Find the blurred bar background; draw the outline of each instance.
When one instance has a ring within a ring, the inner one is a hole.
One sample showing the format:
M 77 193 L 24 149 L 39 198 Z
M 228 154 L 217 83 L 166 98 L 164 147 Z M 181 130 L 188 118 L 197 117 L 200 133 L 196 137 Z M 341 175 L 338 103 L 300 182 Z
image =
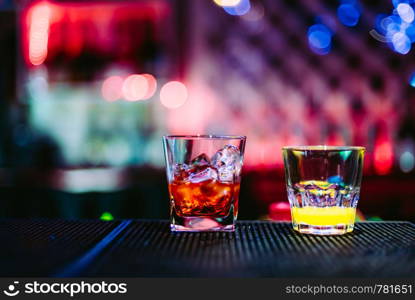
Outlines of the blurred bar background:
M 161 140 L 163 134 L 227 134 L 248 135 L 240 203 L 240 218 L 286 220 L 289 216 L 285 191 L 281 149 L 283 145 L 314 144 L 341 145 L 361 145 L 367 147 L 359 215 L 360 219 L 415 220 L 415 64 L 413 44 L 415 40 L 414 1 L 324 0 L 243 0 L 53 1 L 24 1 L 0 0 L 0 217 L 73 218 L 168 218 L 168 200 Z

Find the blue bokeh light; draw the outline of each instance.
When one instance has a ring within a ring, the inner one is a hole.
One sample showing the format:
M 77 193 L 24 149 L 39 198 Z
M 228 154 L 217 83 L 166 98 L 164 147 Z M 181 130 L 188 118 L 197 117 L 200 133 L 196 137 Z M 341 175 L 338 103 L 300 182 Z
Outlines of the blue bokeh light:
M 411 24 L 406 28 L 405 32 L 408 37 L 412 43 L 415 42 L 415 25 Z
M 395 8 L 399 5 L 399 4 L 404 3 L 410 4 L 414 2 L 414 0 L 392 0 L 392 3 Z
M 397 7 L 397 12 L 401 19 L 405 22 L 410 23 L 414 21 L 414 11 L 410 4 L 404 3 L 400 3 Z
M 388 16 L 382 20 L 381 25 L 381 26 L 385 28 L 385 30 L 389 30 L 387 29 L 391 26 L 400 26 L 402 22 L 401 18 L 398 16 L 394 15 L 390 15 Z
M 409 79 L 409 84 L 413 87 L 415 88 L 415 72 L 413 73 L 412 74 Z
M 415 166 L 415 159 L 413 153 L 409 151 L 405 151 L 400 157 L 399 163 L 400 165 L 401 170 L 406 173 L 407 173 L 413 170 Z
M 331 51 L 332 34 L 329 28 L 326 26 L 322 24 L 315 24 L 310 27 L 308 31 L 308 42 L 311 50 L 317 54 L 322 55 L 328 54 Z
M 394 34 L 392 38 L 392 43 L 394 51 L 395 51 L 401 54 L 406 54 L 410 51 L 411 47 L 411 42 L 407 35 L 405 33 L 401 32 L 398 32 Z
M 400 17 L 395 15 L 387 15 L 381 14 L 376 17 L 375 24 L 375 28 L 377 32 L 381 34 L 386 36 L 390 40 L 393 34 L 401 30 L 402 21 Z
M 341 23 L 347 26 L 351 27 L 356 26 L 358 22 L 360 17 L 360 13 L 359 9 L 356 4 L 349 3 L 345 3 L 340 5 L 337 10 L 337 15 Z
M 415 4 L 415 0 L 391 0 L 395 8 L 390 15 L 380 14 L 376 16 L 375 23 L 375 32 L 372 36 L 379 41 L 386 42 L 391 49 L 396 52 L 405 55 L 411 50 L 412 45 L 415 41 L 415 12 L 413 6 Z
M 399 24 L 395 23 L 390 23 L 387 27 L 386 38 L 387 36 L 388 41 L 393 42 L 394 35 L 400 32 L 401 32 L 401 26 Z
M 250 0 L 241 0 L 237 5 L 233 6 L 224 6 L 223 9 L 229 14 L 235 16 L 240 16 L 244 15 L 249 11 L 251 7 Z
M 386 34 L 386 29 L 384 25 L 384 20 L 389 16 L 385 14 L 378 14 L 375 19 L 375 29 L 378 33 L 382 34 Z

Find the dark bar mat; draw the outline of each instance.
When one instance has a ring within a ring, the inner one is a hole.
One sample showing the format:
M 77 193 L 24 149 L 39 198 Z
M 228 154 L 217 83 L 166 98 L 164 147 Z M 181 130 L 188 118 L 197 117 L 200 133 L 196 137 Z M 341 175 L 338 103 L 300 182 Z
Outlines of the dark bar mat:
M 200 233 L 170 233 L 167 221 L 132 220 L 107 222 L 95 221 L 41 221 L 1 220 L 0 225 L 0 238 L 3 244 L 0 248 L 0 276 L 81 276 L 148 277 L 410 277 L 415 278 L 415 225 L 408 222 L 376 222 L 358 223 L 354 232 L 343 236 L 321 236 L 301 235 L 293 231 L 289 223 L 279 223 L 260 221 L 240 221 L 235 233 L 208 232 Z
M 116 227 L 119 222 L 105 222 L 94 220 L 73 221 L 51 220 L 0 220 L 0 276 L 4 277 L 25 276 L 49 276 L 56 268 L 76 259 L 101 240 L 107 236 L 112 229 Z

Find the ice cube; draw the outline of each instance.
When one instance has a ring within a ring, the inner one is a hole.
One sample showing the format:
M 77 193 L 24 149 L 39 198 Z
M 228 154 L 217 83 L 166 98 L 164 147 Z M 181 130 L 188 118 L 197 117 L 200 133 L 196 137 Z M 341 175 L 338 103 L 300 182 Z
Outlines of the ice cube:
M 239 149 L 232 145 L 226 145 L 221 149 L 214 154 L 211 160 L 211 165 L 217 169 L 219 174 L 219 180 L 223 182 L 233 182 L 235 175 L 239 175 L 242 165 L 242 161 Z
M 190 182 L 197 183 L 209 180 L 218 180 L 218 173 L 216 169 L 210 165 L 210 161 L 209 157 L 205 154 L 200 154 L 191 161 L 190 164 L 175 164 L 173 167 L 174 180 L 180 182 Z
M 210 166 L 206 165 L 207 166 L 199 166 L 195 167 L 188 171 L 189 175 L 188 180 L 193 183 L 198 183 L 210 180 L 217 180 L 218 178 L 218 171 L 214 168 Z
M 191 167 L 189 165 L 185 164 L 175 164 L 172 169 L 173 173 L 173 176 L 174 180 L 179 181 L 183 181 L 187 180 L 188 176 L 189 176 L 188 171 L 189 171 Z
M 178 163 L 173 166 L 173 172 L 175 173 L 179 173 L 183 171 L 189 170 L 190 168 L 191 167 L 186 164 L 182 164 Z
M 204 153 L 202 153 L 194 158 L 191 162 L 191 167 L 189 171 L 188 170 L 189 175 L 188 180 L 194 183 L 197 183 L 209 180 L 217 180 L 218 178 L 218 174 L 216 169 L 210 166 L 210 158 Z
M 210 164 L 210 160 L 208 156 L 204 153 L 202 153 L 196 157 L 191 161 L 191 165 L 204 166 L 206 166 Z

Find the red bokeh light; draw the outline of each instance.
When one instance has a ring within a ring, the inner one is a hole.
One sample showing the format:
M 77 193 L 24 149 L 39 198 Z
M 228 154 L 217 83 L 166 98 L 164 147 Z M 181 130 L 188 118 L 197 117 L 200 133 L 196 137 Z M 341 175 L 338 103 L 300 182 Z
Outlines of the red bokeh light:
M 145 76 L 137 74 L 135 74 L 128 76 L 124 81 L 124 82 L 122 86 L 122 93 L 125 100 L 130 101 L 134 101 L 143 100 L 146 96 L 147 95 L 149 90 L 149 86 L 147 78 Z
M 119 76 L 110 76 L 103 82 L 101 92 L 102 90 L 102 95 L 104 99 L 110 102 L 115 101 L 121 98 L 122 97 L 122 93 L 123 79 Z
M 117 29 L 121 24 L 138 20 L 155 24 L 170 14 L 171 7 L 162 1 L 128 1 L 120 3 L 112 1 L 63 1 L 34 0 L 22 5 L 21 42 L 25 62 L 30 66 L 39 65 L 45 62 L 53 64 L 56 59 L 61 60 L 62 56 L 68 59 L 78 59 L 84 48 L 92 49 L 99 54 L 111 51 L 116 55 L 116 59 L 133 59 L 136 52 L 131 51 L 126 54 L 124 50 L 140 47 L 143 39 L 137 36 L 131 40 L 126 40 L 125 36 L 135 32 L 134 25 L 120 35 Z M 114 45 L 118 45 L 114 50 Z
M 377 143 L 376 143 L 374 151 L 374 164 L 375 172 L 380 175 L 384 175 L 390 172 L 393 166 L 393 152 L 392 145 L 388 140 L 384 140 Z
M 170 81 L 163 86 L 160 92 L 160 100 L 162 104 L 166 107 L 170 109 L 173 109 L 181 107 L 186 101 L 188 97 L 188 92 L 186 86 L 182 83 L 178 81 Z
M 278 221 L 291 221 L 291 219 L 290 204 L 287 202 L 278 202 L 270 204 L 269 209 L 269 215 L 270 219 Z
M 329 134 L 327 138 L 327 145 L 334 146 L 342 146 L 346 144 L 343 137 L 342 136 L 339 132 L 333 132 Z

